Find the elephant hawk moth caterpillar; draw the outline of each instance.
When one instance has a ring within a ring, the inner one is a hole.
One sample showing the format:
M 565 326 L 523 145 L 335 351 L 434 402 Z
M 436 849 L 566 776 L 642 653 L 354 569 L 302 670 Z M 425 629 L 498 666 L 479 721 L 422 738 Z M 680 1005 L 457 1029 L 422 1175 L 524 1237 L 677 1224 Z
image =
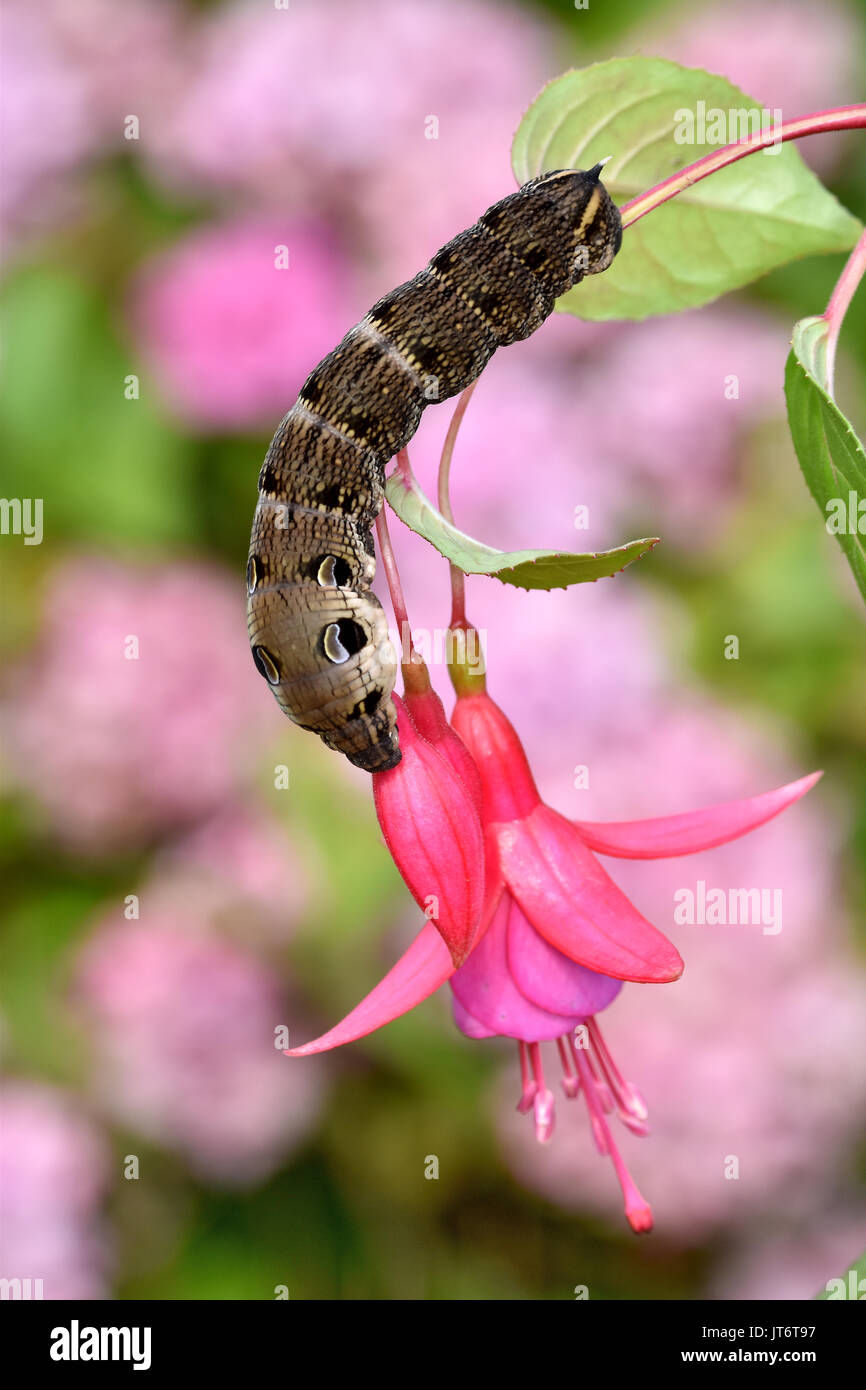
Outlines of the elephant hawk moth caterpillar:
M 392 699 L 398 664 L 381 604 L 370 590 L 375 571 L 372 526 L 383 504 L 385 466 L 413 437 L 426 404 L 457 395 L 478 377 L 496 349 L 529 337 L 552 312 L 555 299 L 587 275 L 606 270 L 621 246 L 620 214 L 601 182 L 599 165 L 590 171 L 558 170 L 533 179 L 486 211 L 476 224 L 453 239 L 415 277 L 383 297 L 312 372 L 272 440 L 262 468 L 247 569 L 248 627 L 254 662 L 289 718 L 371 773 L 397 766 L 401 757 Z

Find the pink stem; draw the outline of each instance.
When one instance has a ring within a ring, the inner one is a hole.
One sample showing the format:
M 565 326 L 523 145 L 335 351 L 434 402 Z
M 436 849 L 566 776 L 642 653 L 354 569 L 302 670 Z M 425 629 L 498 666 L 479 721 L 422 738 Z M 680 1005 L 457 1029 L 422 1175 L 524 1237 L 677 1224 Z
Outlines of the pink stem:
M 476 378 L 461 394 L 448 428 L 440 461 L 438 481 L 438 503 L 440 512 L 453 524 L 453 516 L 450 504 L 449 489 L 450 469 L 453 451 L 460 425 L 474 391 L 478 383 Z
M 827 323 L 829 329 L 826 348 L 826 371 L 829 394 L 833 395 L 836 350 L 841 326 L 850 303 L 857 288 L 866 271 L 866 231 L 864 231 L 848 260 L 834 289 L 823 317 Z
M 620 210 L 624 228 L 629 227 L 646 214 L 686 189 L 724 167 L 773 144 L 826 132 L 866 127 L 866 104 L 858 104 L 810 114 L 738 141 L 708 154 L 624 205 Z
M 399 472 L 407 489 L 410 489 L 414 483 L 414 476 L 412 471 L 407 449 L 403 448 L 396 456 L 397 472 Z
M 405 599 L 387 524 L 386 509 L 382 507 L 376 521 L 376 529 L 382 563 L 388 585 L 395 618 L 400 633 L 401 649 L 401 657 L 404 667 L 418 660 L 410 627 Z
M 454 446 L 461 422 L 477 383 L 475 380 L 462 392 L 448 428 L 440 461 L 438 480 L 438 505 L 440 511 L 447 521 L 454 523 L 449 494 L 450 469 Z M 452 563 L 450 567 L 452 598 L 451 627 L 461 627 L 466 625 L 465 587 L 465 577 L 462 571 Z

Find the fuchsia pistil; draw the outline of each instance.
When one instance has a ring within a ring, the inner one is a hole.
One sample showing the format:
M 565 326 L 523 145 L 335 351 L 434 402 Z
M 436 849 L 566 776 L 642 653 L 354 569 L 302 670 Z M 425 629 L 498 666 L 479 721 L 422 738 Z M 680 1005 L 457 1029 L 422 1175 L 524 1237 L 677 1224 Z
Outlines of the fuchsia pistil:
M 652 1230 L 653 1221 L 651 1208 L 639 1191 L 615 1143 L 605 1115 L 615 1111 L 623 1124 L 633 1133 L 645 1137 L 649 1132 L 646 1106 L 636 1088 L 623 1079 L 615 1065 L 594 1017 L 556 1040 L 563 1073 L 561 1083 L 567 1100 L 584 1096 L 596 1146 L 601 1156 L 610 1156 L 623 1192 L 626 1216 L 634 1232 L 643 1233 Z M 542 1064 L 540 1044 L 518 1042 L 523 1092 L 516 1108 L 522 1113 L 533 1110 L 536 1136 L 541 1144 L 552 1138 L 555 1120 L 554 1094 L 546 1084 Z

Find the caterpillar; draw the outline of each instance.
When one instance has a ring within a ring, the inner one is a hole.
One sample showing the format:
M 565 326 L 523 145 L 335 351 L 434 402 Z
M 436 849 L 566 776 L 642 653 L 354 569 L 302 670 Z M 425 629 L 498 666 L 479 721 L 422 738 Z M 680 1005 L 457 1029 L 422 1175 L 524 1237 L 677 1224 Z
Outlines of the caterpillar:
M 271 442 L 261 472 L 247 568 L 248 628 L 254 663 L 291 720 L 370 773 L 395 767 L 401 759 L 392 694 L 398 668 L 383 608 L 370 589 L 375 571 L 372 526 L 383 504 L 385 465 L 412 439 L 426 405 L 456 395 L 477 378 L 497 348 L 529 337 L 552 312 L 555 299 L 585 276 L 606 270 L 621 247 L 621 216 L 600 180 L 601 164 L 588 171 L 557 170 L 533 179 L 486 211 L 477 223 L 445 245 L 418 275 L 382 298 L 311 373 Z

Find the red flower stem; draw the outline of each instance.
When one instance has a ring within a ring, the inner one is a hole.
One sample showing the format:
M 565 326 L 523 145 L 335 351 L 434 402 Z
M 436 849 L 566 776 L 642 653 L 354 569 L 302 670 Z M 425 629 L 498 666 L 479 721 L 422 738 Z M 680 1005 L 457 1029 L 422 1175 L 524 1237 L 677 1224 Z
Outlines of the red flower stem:
M 448 428 L 440 461 L 438 480 L 438 501 L 439 511 L 453 525 L 454 519 L 449 497 L 450 469 L 453 451 L 460 425 L 477 383 L 477 379 L 462 392 Z M 452 598 L 451 628 L 467 627 L 465 599 L 465 576 L 457 566 L 451 563 L 450 570 Z
M 396 455 L 395 460 L 397 467 L 396 471 L 399 472 L 407 489 L 411 488 L 414 482 L 414 478 L 408 454 L 408 450 L 404 448 Z
M 376 521 L 376 529 L 380 555 L 388 586 L 395 619 L 400 633 L 401 657 L 405 680 L 407 668 L 420 661 L 415 648 L 403 591 L 389 532 L 386 514 L 386 509 L 382 507 Z M 398 466 L 411 472 L 407 453 L 403 449 L 404 461 L 398 454 Z
M 773 144 L 827 132 L 866 127 L 866 103 L 831 109 L 807 115 L 713 151 L 624 205 L 620 210 L 626 228 L 682 191 L 730 164 Z
M 866 232 L 865 230 L 852 252 L 839 278 L 823 315 L 829 329 L 826 347 L 826 376 L 830 395 L 833 395 L 836 350 L 841 326 L 854 294 L 866 271 Z

